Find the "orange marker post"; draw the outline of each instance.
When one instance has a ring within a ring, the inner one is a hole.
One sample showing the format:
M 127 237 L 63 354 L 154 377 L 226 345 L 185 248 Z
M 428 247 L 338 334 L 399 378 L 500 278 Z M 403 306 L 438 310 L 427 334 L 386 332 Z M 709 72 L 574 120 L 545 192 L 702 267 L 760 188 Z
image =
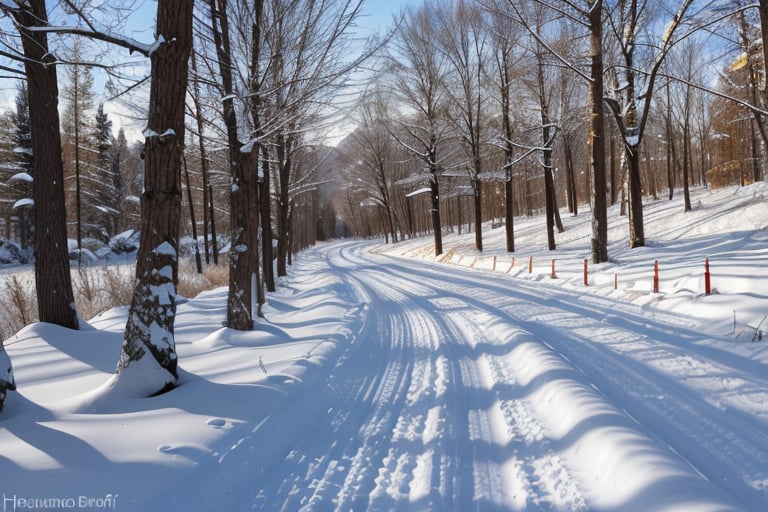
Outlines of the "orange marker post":
M 588 287 L 588 259 L 585 258 L 583 267 L 584 267 L 583 273 L 583 277 L 584 285 Z
M 557 278 L 555 270 L 555 259 L 552 259 L 551 266 L 551 277 L 552 279 L 556 279 Z
M 654 265 L 653 289 L 653 293 L 659 293 L 659 271 L 658 260 L 655 260 Z
M 705 291 L 706 295 L 710 295 L 711 293 L 711 280 L 709 264 L 708 256 L 705 260 L 705 271 L 704 275 L 705 281 Z
M 529 258 L 529 273 L 532 273 L 533 269 L 533 258 L 531 255 Z

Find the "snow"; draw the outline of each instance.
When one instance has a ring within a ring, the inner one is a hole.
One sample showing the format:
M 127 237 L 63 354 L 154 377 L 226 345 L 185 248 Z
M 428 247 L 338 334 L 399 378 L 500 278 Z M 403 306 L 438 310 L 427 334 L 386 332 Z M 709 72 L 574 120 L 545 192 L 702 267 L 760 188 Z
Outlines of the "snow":
M 423 187 L 423 188 L 418 189 L 407 194 L 406 195 L 405 197 L 412 197 L 423 194 L 431 192 L 431 188 L 427 187 Z
M 10 182 L 17 181 L 31 183 L 33 182 L 33 178 L 29 173 L 25 172 L 21 172 L 12 176 L 9 180 Z
M 567 229 L 557 236 L 558 251 L 547 252 L 543 217 L 515 219 L 517 254 L 504 252 L 504 228 L 484 231 L 485 253 L 473 251 L 474 233 L 444 236 L 445 255 L 434 257 L 430 236 L 390 245 L 367 241 L 342 241 L 320 245 L 296 256 L 289 275 L 269 298 L 255 332 L 239 332 L 220 327 L 225 319 L 226 288 L 206 292 L 178 305 L 175 333 L 181 385 L 164 395 L 136 400 L 130 390 L 111 390 L 128 308 L 113 309 L 94 318 L 86 329 L 74 332 L 48 324 L 32 324 L 5 341 L 17 385 L 0 417 L 0 489 L 6 507 L 27 500 L 90 500 L 107 510 L 458 510 L 763 511 L 768 498 L 768 344 L 751 341 L 768 314 L 768 184 L 691 192 L 694 210 L 684 214 L 681 199 L 646 202 L 647 248 L 626 249 L 626 219 L 610 208 L 610 263 L 589 266 L 588 287 L 583 284 L 583 261 L 589 257 L 590 213 L 562 217 Z M 704 294 L 704 258 L 710 259 L 713 295 Z M 660 293 L 651 292 L 653 261 L 660 261 Z M 556 259 L 557 276 L 551 277 L 551 259 Z
M 22 207 L 33 206 L 35 201 L 31 198 L 23 198 L 18 200 L 13 204 L 12 209 L 17 209 Z

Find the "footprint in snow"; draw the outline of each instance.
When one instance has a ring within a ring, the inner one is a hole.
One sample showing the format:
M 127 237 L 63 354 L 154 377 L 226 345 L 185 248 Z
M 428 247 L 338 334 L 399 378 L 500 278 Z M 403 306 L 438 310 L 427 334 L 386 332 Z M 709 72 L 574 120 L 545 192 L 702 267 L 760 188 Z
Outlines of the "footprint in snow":
M 220 418 L 211 418 L 205 423 L 209 426 L 213 428 L 222 428 L 226 426 L 228 422 L 224 419 Z

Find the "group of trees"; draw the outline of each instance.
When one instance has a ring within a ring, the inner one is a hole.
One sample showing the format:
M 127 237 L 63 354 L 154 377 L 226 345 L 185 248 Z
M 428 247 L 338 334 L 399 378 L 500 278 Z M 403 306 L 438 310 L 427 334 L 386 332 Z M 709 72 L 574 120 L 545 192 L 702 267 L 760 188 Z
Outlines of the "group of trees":
M 32 190 L 28 200 L 12 204 L 4 225 L 27 225 L 19 214 L 21 205 L 31 206 L 39 320 L 77 329 L 78 323 L 73 301 L 67 247 L 67 218 L 75 217 L 69 234 L 108 237 L 125 221 L 121 204 L 128 198 L 126 173 L 120 169 L 129 150 L 121 137 L 109 138 L 109 120 L 100 106 L 89 119 L 92 82 L 87 68 L 96 64 L 74 51 L 64 58 L 60 49 L 100 44 L 145 56 L 150 68 L 142 115 L 147 121 L 143 134 L 140 212 L 141 241 L 136 264 L 136 283 L 113 387 L 144 397 L 174 388 L 178 377 L 174 332 L 184 176 L 192 220 L 196 206 L 204 212 L 205 253 L 210 226 L 215 261 L 217 253 L 214 216 L 228 213 L 230 283 L 227 321 L 230 328 L 252 329 L 258 304 L 263 303 L 263 289 L 274 290 L 273 259 L 279 276 L 284 275 L 292 253 L 324 233 L 298 228 L 313 214 L 321 231 L 330 231 L 335 221 L 322 180 L 329 153 L 307 142 L 336 115 L 332 98 L 371 50 L 353 49 L 360 57 L 350 59 L 351 28 L 361 13 L 361 1 L 287 2 L 280 0 L 189 2 L 185 0 L 158 0 L 154 42 L 144 44 L 119 34 L 120 14 L 136 5 L 133 1 L 115 5 L 67 0 L 49 6 L 42 0 L 0 3 L 3 16 L 3 72 L 21 80 L 20 96 L 30 100 L 7 118 L 11 131 L 22 125 L 15 117 L 29 114 L 29 148 L 24 150 L 16 133 L 4 148 L 29 157 L 29 172 L 14 172 Z M 109 73 L 111 90 L 119 89 L 125 78 L 118 63 L 98 62 Z M 59 68 L 67 68 L 63 119 L 59 120 Z M 224 172 L 229 176 L 227 205 L 212 186 Z M 188 171 L 196 166 L 202 182 L 200 193 L 193 194 Z M 134 97 L 141 98 L 142 80 L 129 86 Z M 5 171 L 21 171 L 21 160 L 15 157 Z M 56 40 L 56 52 L 48 50 L 50 38 Z M 65 172 L 65 162 L 72 162 L 74 170 Z
M 665 184 L 670 196 L 681 187 L 689 210 L 688 186 L 729 177 L 735 183 L 764 179 L 766 145 L 764 124 L 766 84 L 761 11 L 757 4 L 733 0 L 712 1 L 644 2 L 636 0 L 565 2 L 543 0 L 475 2 L 468 0 L 428 0 L 406 11 L 383 60 L 383 73 L 361 102 L 349 171 L 354 188 L 340 192 L 336 200 L 356 235 L 385 233 L 393 239 L 413 231 L 414 208 L 430 211 L 437 255 L 442 251 L 441 230 L 447 225 L 459 227 L 472 217 L 477 250 L 482 250 L 482 220 L 506 223 L 508 251 L 514 250 L 513 215 L 541 208 L 545 214 L 549 249 L 555 249 L 556 232 L 563 230 L 557 205 L 563 201 L 575 215 L 580 202 L 589 198 L 593 221 L 592 258 L 595 263 L 607 261 L 607 205 L 619 202 L 627 216 L 629 246 L 644 246 L 643 197 L 656 197 Z
M 0 71 L 18 83 L 16 107 L 0 119 L 0 204 L 5 235 L 34 250 L 40 320 L 76 329 L 66 238 L 103 240 L 128 227 L 141 228 L 135 290 L 114 385 L 147 396 L 174 387 L 178 376 L 173 334 L 180 238 L 189 229 L 200 269 L 198 225 L 206 260 L 217 262 L 222 231 L 229 244 L 228 327 L 249 330 L 276 278 L 285 274 L 293 252 L 331 234 L 384 235 L 393 242 L 420 232 L 432 232 L 439 255 L 445 224 L 474 230 L 477 250 L 483 250 L 483 221 L 491 218 L 506 226 L 508 251 L 515 251 L 514 215 L 544 208 L 550 250 L 556 248 L 556 230 L 563 230 L 558 204 L 563 198 L 572 214 L 588 196 L 593 220 L 592 260 L 607 262 L 607 203 L 627 204 L 630 246 L 643 246 L 642 196 L 657 193 L 664 178 L 670 191 L 739 169 L 739 178 L 764 179 L 767 97 L 764 38 L 768 0 L 756 7 L 741 0 L 650 2 L 635 0 L 487 0 L 428 0 L 406 9 L 383 41 L 362 44 L 353 31 L 364 10 L 364 1 L 328 0 L 158 0 L 154 42 L 141 43 L 119 34 L 124 15 L 136 7 L 135 1 L 115 2 L 11 0 L 0 3 L 2 40 Z M 142 141 L 131 146 L 123 131 L 114 136 L 92 76 L 95 68 L 107 73 L 111 101 L 138 102 L 137 116 L 147 119 Z M 353 91 L 360 91 L 353 133 L 334 149 L 322 146 L 322 134 L 330 130 Z M 121 63 L 127 53 L 142 56 L 151 73 L 143 79 L 125 76 Z M 350 80 L 363 74 L 366 82 L 350 90 Z M 96 51 L 117 60 L 88 58 Z

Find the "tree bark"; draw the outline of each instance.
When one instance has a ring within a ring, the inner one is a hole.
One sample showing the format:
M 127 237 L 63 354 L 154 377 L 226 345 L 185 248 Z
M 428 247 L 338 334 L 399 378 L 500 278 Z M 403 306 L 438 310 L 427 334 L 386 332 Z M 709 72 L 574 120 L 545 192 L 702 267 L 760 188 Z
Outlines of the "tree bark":
M 591 248 L 593 264 L 608 262 L 607 239 L 607 218 L 605 164 L 604 96 L 602 42 L 602 0 L 596 0 L 589 14 L 590 42 L 591 63 L 590 70 L 589 102 L 591 106 L 589 144 L 592 174 L 592 192 L 591 196 L 592 218 L 592 229 Z
M 645 245 L 644 230 L 642 196 L 642 188 L 640 172 L 640 168 L 639 145 L 632 146 L 625 144 L 625 156 L 628 167 L 628 200 L 629 206 L 628 210 L 629 218 L 629 248 L 641 247 Z
M 431 216 L 434 239 L 435 255 L 438 256 L 443 253 L 442 234 L 440 211 L 440 202 L 438 178 L 439 171 L 437 163 L 436 140 L 432 137 L 428 157 L 428 162 L 431 178 L 430 182 L 431 210 Z
M 31 172 L 33 177 L 35 273 L 39 320 L 73 329 L 78 328 L 69 267 L 60 126 L 58 106 L 58 90 L 55 59 L 49 52 L 46 32 L 33 31 L 26 27 L 47 26 L 46 4 L 44 0 L 30 0 L 27 8 L 15 11 L 15 17 L 18 24 L 25 58 L 24 62 L 30 103 L 29 107 L 33 157 Z
M 764 44 L 761 45 L 763 56 L 763 80 L 761 92 L 763 106 L 768 105 L 768 44 L 764 43 L 768 40 L 768 0 L 759 0 L 758 8 L 760 21 L 761 39 Z M 765 143 L 768 144 L 768 137 L 766 137 L 765 131 L 761 129 L 761 134 Z M 764 149 L 768 150 L 768 146 Z
M 200 98 L 200 90 L 195 53 L 193 51 L 191 55 L 190 63 L 192 67 L 193 77 L 193 101 L 195 109 L 195 117 L 198 134 L 198 144 L 200 153 L 203 195 L 203 228 L 204 250 L 206 264 L 210 264 L 210 255 L 208 231 L 208 226 L 212 219 L 209 219 L 208 206 L 210 200 L 209 195 L 209 188 L 208 165 L 207 153 L 203 136 L 204 124 Z
M 256 230 L 251 221 L 252 217 L 251 210 L 258 211 L 255 202 L 257 198 L 256 177 L 254 172 L 245 172 L 243 164 L 242 144 L 238 136 L 238 124 L 233 95 L 233 70 L 226 0 L 207 0 L 210 9 L 214 43 L 216 47 L 223 97 L 223 119 L 227 134 L 229 165 L 231 179 L 230 196 L 230 206 L 231 244 L 229 270 L 229 285 L 227 301 L 227 326 L 233 329 L 244 331 L 253 330 L 253 276 L 258 272 L 258 262 L 256 249 L 257 237 Z M 254 157 L 258 159 L 258 152 Z
M 174 387 L 178 378 L 174 334 L 174 326 L 176 311 L 176 288 L 173 278 L 178 265 L 178 243 L 181 208 L 181 154 L 184 140 L 185 103 L 189 54 L 192 46 L 192 3 L 185 0 L 159 0 L 157 10 L 157 29 L 158 47 L 151 55 L 151 83 L 146 141 L 144 191 L 141 198 L 142 228 L 136 267 L 136 283 L 125 332 L 120 360 L 117 367 L 117 381 L 125 386 L 133 395 L 148 396 L 169 390 Z
M 264 274 L 264 283 L 267 291 L 272 292 L 276 290 L 274 277 L 273 254 L 273 236 L 271 206 L 272 201 L 271 196 L 271 181 L 267 147 L 262 144 L 262 176 L 259 188 L 260 208 L 260 216 L 262 231 L 262 266 Z
M 267 291 L 272 292 L 276 291 L 273 264 L 271 205 L 271 194 L 269 156 L 268 148 L 261 141 L 263 137 L 263 98 L 261 88 L 262 75 L 260 62 L 263 42 L 262 29 L 262 24 L 264 17 L 264 0 L 255 0 L 253 4 L 253 23 L 251 29 L 251 55 L 249 89 L 250 97 L 249 108 L 254 128 L 254 135 L 257 141 L 254 151 L 261 156 L 261 170 L 257 168 L 258 178 L 257 184 L 258 190 L 259 213 L 261 228 L 261 246 L 263 285 Z M 260 304 L 262 303 L 264 292 L 260 285 L 259 290 Z

